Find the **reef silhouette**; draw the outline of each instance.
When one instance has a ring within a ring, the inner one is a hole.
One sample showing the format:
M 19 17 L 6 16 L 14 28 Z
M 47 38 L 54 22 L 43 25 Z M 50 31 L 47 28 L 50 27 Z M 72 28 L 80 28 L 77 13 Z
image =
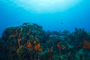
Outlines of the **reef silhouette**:
M 87 32 L 83 29 L 79 29 L 75 28 L 75 32 L 70 33 L 68 30 L 65 30 L 61 32 L 62 31 L 47 31 L 43 30 L 42 26 L 40 26 L 34 23 L 24 23 L 23 25 L 19 26 L 15 26 L 7 27 L 2 34 L 2 37 L 0 39 L 0 59 L 3 60 L 90 60 L 90 32 Z

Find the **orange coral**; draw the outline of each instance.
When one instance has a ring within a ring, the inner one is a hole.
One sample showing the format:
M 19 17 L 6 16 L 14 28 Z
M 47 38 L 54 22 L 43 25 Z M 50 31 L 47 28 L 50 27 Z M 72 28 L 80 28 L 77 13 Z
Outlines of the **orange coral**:
M 34 49 L 37 50 L 39 49 L 38 46 L 35 46 Z
M 21 38 L 18 38 L 18 44 L 20 47 L 20 44 Z
M 21 38 L 19 38 L 18 41 L 21 41 Z
M 40 49 L 40 44 L 38 44 L 37 45 Z
M 40 46 L 40 44 L 37 44 L 34 48 L 35 50 L 39 50 Z
M 90 49 L 90 42 L 86 41 L 84 41 L 83 44 L 83 48 L 85 48 Z
M 32 42 L 35 44 L 36 42 L 37 41 Z
M 27 46 L 30 47 L 32 47 L 31 42 L 27 42 Z
M 37 49 L 42 52 L 42 49 L 40 48 L 41 49 Z

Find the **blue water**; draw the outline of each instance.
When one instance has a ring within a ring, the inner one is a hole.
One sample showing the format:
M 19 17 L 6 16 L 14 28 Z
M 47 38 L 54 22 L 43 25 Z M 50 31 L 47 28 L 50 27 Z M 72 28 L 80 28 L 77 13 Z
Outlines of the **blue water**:
M 2 33 L 5 29 L 6 28 L 9 26 L 16 26 L 21 25 L 25 22 L 37 23 L 37 24 L 42 26 L 44 29 L 44 30 L 48 31 L 46 30 L 54 31 L 54 30 L 58 31 L 61 30 L 61 31 L 65 30 L 69 30 L 69 31 L 73 32 L 75 27 L 79 28 L 83 28 L 87 31 L 90 32 L 90 0 L 81 0 L 83 1 L 70 8 L 64 11 L 60 12 L 60 11 L 49 13 L 48 12 L 44 13 L 37 13 L 33 11 L 33 12 L 27 10 L 22 7 L 17 7 L 15 3 L 14 5 L 14 3 L 9 1 L 7 2 L 4 1 L 6 0 L 0 0 L 0 35 L 1 37 Z

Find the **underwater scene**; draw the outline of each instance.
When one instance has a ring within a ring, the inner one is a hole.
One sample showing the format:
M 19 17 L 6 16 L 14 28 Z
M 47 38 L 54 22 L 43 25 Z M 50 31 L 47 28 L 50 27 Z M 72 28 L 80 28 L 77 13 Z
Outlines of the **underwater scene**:
M 0 0 L 0 60 L 90 60 L 90 0 Z

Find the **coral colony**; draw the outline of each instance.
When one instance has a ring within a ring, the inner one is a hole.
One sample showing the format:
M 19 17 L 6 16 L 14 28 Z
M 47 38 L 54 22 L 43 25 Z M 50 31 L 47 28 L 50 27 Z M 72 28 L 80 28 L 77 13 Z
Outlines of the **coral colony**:
M 24 23 L 24 24 L 20 26 L 16 26 L 16 27 L 14 26 L 6 28 L 2 34 L 2 37 L 0 39 L 0 59 L 3 60 L 90 60 L 90 33 L 85 31 L 83 30 L 85 29 L 79 29 L 75 28 L 75 32 L 70 33 L 68 30 L 62 31 L 64 32 L 56 31 L 44 31 L 42 27 L 43 26 L 36 25 L 38 24 L 30 23 Z

